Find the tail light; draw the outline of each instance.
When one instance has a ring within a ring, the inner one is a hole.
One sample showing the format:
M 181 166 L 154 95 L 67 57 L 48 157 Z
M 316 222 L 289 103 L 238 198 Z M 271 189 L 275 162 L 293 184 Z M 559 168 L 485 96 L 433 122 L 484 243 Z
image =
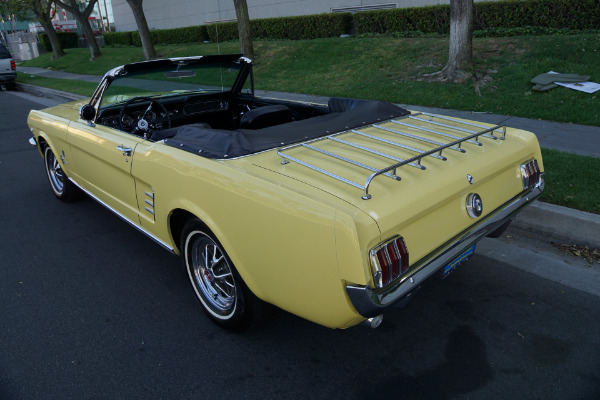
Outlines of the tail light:
M 409 265 L 409 254 L 404 239 L 400 236 L 395 236 L 387 241 L 378 245 L 370 251 L 370 257 L 375 285 L 379 288 L 383 288 L 390 283 L 407 272 Z
M 11 68 L 12 70 L 16 70 L 16 65 L 14 60 L 11 60 Z
M 521 165 L 521 174 L 523 185 L 523 190 L 529 190 L 534 188 L 540 181 L 541 173 L 537 160 L 534 159 L 522 164 Z

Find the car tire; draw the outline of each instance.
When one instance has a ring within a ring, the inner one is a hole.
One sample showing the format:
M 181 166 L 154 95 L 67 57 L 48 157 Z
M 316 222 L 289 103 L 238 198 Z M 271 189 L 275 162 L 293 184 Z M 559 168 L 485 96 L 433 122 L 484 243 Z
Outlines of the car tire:
M 266 318 L 271 305 L 264 302 L 254 295 L 243 281 L 223 247 L 198 219 L 193 219 L 187 223 L 183 230 L 181 244 L 184 264 L 195 294 L 203 309 L 211 320 L 224 329 L 235 332 L 241 332 L 257 324 Z
M 8 82 L 4 85 L 6 85 L 6 90 L 15 91 L 16 89 L 16 82 L 12 81 L 10 82 Z
M 48 145 L 44 150 L 44 161 L 47 174 L 54 195 L 61 200 L 67 202 L 75 200 L 78 196 L 78 189 L 68 178 L 54 154 Z

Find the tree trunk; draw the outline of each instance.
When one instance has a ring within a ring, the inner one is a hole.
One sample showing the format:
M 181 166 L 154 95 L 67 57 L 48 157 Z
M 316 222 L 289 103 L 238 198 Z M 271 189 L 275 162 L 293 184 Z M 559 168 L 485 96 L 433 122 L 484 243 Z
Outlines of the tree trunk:
M 87 18 L 84 15 L 80 14 L 79 15 L 75 15 L 75 17 L 82 27 L 85 37 L 85 39 L 91 54 L 90 61 L 92 61 L 101 55 L 98 45 L 96 41 L 95 34 Z
M 240 45 L 240 49 L 242 54 L 251 59 L 255 57 L 253 46 L 251 32 L 250 22 L 247 4 L 246 0 L 234 0 L 234 5 L 238 24 L 238 28 Z
M 67 10 L 72 13 L 83 29 L 85 39 L 91 54 L 90 61 L 92 61 L 101 55 L 95 36 L 88 19 L 97 1 L 98 0 L 90 0 L 85 10 L 81 12 L 76 0 L 66 0 L 64 1 L 56 0 L 55 3 L 63 7 Z M 66 4 L 65 1 L 69 1 L 69 4 Z
M 473 0 L 451 0 L 450 7 L 450 31 L 449 54 L 448 61 L 441 73 L 439 79 L 443 81 L 451 81 L 455 83 L 464 83 L 472 74 L 472 42 L 473 20 Z
M 147 60 L 156 58 L 156 52 L 152 40 L 150 32 L 146 18 L 144 13 L 142 4 L 143 0 L 126 0 L 130 7 L 133 13 L 138 29 L 143 49 L 144 57 Z
M 46 33 L 50 42 L 51 46 L 53 50 L 53 54 L 52 59 L 58 59 L 66 54 L 63 49 L 59 38 L 50 20 L 44 20 L 38 16 L 39 21 Z
M 36 1 L 30 1 L 28 4 L 47 34 L 49 40 L 53 51 L 52 59 L 58 59 L 66 54 L 63 49 L 59 38 L 51 22 L 50 11 L 52 3 L 49 1 L 38 0 Z

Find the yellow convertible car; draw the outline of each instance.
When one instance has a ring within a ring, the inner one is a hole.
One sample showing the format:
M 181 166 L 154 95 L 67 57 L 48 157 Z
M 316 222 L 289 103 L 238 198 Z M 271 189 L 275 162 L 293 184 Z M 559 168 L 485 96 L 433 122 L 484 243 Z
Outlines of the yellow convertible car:
M 195 295 L 208 316 L 223 328 L 238 332 L 263 319 L 270 304 L 330 328 L 346 328 L 362 323 L 378 326 L 387 307 L 403 303 L 430 277 L 447 275 L 474 252 L 477 241 L 486 236 L 498 236 L 518 212 L 541 194 L 545 182 L 539 144 L 532 133 L 486 124 L 409 111 L 387 102 L 331 98 L 327 104 L 310 104 L 255 96 L 251 61 L 237 54 L 155 60 L 116 67 L 105 75 L 89 102 L 73 102 L 30 113 L 28 120 L 34 144 L 42 155 L 52 191 L 60 200 L 71 201 L 83 191 L 174 254 L 182 255 Z

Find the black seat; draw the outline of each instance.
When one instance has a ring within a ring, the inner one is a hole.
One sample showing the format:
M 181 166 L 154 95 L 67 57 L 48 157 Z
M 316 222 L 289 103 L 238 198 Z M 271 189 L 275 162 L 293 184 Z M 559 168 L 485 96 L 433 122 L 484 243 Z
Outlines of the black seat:
M 291 122 L 294 120 L 290 109 L 284 105 L 273 105 L 271 106 L 267 106 L 256 108 L 245 113 L 240 120 L 240 129 L 259 129 Z

